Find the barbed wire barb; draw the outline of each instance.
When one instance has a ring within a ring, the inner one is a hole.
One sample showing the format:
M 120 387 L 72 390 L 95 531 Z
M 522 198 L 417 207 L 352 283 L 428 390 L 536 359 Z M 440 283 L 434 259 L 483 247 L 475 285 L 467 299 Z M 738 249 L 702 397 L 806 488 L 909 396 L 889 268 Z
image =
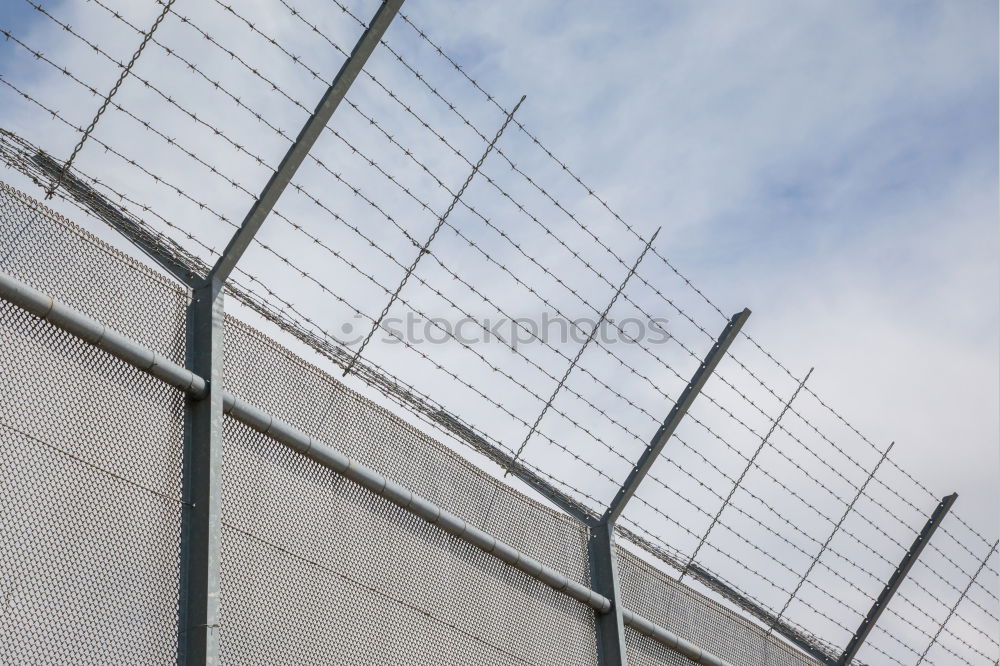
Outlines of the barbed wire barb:
M 460 188 L 454 195 L 447 209 L 439 216 L 438 221 L 431 233 L 423 244 L 419 246 L 417 254 L 410 265 L 406 270 L 401 280 L 380 315 L 376 318 L 372 327 L 360 345 L 353 359 L 344 370 L 343 376 L 347 376 L 386 316 L 423 256 L 428 253 L 428 248 L 433 241 L 472 181 L 480 170 L 483 164 L 510 123 L 527 96 L 522 95 L 520 99 L 507 115 L 505 120 Z
M 58 176 L 46 192 L 46 200 L 51 199 L 54 192 L 60 186 L 63 176 L 71 166 L 114 97 L 126 79 L 155 32 L 169 11 L 175 0 L 166 0 L 163 8 L 149 29 L 145 34 L 141 42 L 120 74 L 115 83 L 107 94 L 92 120 L 81 136 L 67 160 L 63 165 Z

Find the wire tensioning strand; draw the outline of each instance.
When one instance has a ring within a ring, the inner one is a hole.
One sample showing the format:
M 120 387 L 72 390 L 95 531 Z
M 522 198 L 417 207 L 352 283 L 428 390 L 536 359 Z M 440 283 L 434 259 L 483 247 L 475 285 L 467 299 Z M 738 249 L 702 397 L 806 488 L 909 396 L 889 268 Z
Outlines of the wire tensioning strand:
M 659 227 L 646 243 L 641 253 L 618 288 L 592 328 L 587 337 L 561 378 L 516 452 L 514 460 L 517 461 L 544 416 L 563 387 L 567 379 L 594 337 L 603 324 L 610 310 L 616 302 L 660 232 Z
M 782 410 L 773 421 L 769 430 L 749 460 L 740 475 L 734 483 L 726 498 L 700 540 L 684 568 L 678 580 L 682 581 L 690 566 L 695 560 L 701 548 L 707 539 L 718 520 L 729 504 L 736 491 L 741 485 L 746 475 L 754 464 L 758 456 L 768 443 L 780 421 L 788 410 L 794 400 L 813 372 L 811 367 L 794 392 L 785 404 Z
M 523 95 L 507 116 L 504 122 L 462 185 L 456 193 L 448 207 L 439 219 L 426 241 L 419 247 L 417 255 L 404 274 L 399 284 L 373 326 L 359 347 L 355 355 L 355 360 L 360 356 L 392 306 L 422 257 L 427 253 L 427 249 L 437 235 L 451 213 L 493 149 L 526 97 Z M 348 375 L 353 365 L 353 360 L 344 371 L 343 376 Z
M 162 10 L 150 28 L 145 34 L 140 44 L 108 93 L 89 125 L 84 131 L 68 159 L 63 166 L 58 177 L 52 184 L 46 193 L 46 199 L 51 199 L 54 192 L 60 185 L 65 172 L 69 169 L 73 162 L 109 105 L 111 100 L 120 88 L 155 32 L 169 11 L 175 0 L 167 0 Z

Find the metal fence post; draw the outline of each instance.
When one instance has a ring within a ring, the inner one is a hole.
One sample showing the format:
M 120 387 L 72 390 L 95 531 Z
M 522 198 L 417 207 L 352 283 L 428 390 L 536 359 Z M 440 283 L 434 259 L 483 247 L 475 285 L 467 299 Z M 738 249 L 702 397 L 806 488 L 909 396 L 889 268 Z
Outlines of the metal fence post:
M 624 626 L 614 539 L 614 522 L 603 520 L 590 525 L 589 529 L 588 546 L 591 585 L 595 591 L 611 600 L 612 605 L 608 613 L 595 613 L 597 637 L 598 661 L 599 666 L 627 666 L 628 660 L 624 637 Z
M 202 400 L 188 402 L 184 470 L 186 510 L 183 524 L 179 638 L 180 662 L 189 666 L 213 666 L 219 663 L 219 576 L 221 533 L 221 457 L 223 422 L 224 303 L 223 292 L 226 281 L 321 133 L 400 8 L 403 0 L 384 0 L 374 17 L 268 182 L 204 282 L 194 287 L 188 315 L 189 366 L 195 374 L 208 380 L 208 393 Z
M 747 308 L 732 317 L 682 393 L 661 426 L 632 469 L 601 518 L 589 521 L 588 554 L 592 587 L 612 601 L 610 612 L 596 615 L 598 656 L 600 666 L 626 666 L 628 661 L 624 638 L 623 608 L 621 603 L 614 536 L 615 524 L 678 425 L 742 328 L 751 313 Z M 637 262 L 629 276 L 636 270 Z
M 207 380 L 207 394 L 199 400 L 189 399 L 186 409 L 184 460 L 184 490 L 185 508 L 182 526 L 182 535 L 179 646 L 182 664 L 214 665 L 219 663 L 218 647 L 219 643 L 219 571 L 221 528 L 221 457 L 223 422 L 223 400 L 224 306 L 221 282 L 211 279 L 193 291 L 188 314 L 188 365 L 193 372 Z

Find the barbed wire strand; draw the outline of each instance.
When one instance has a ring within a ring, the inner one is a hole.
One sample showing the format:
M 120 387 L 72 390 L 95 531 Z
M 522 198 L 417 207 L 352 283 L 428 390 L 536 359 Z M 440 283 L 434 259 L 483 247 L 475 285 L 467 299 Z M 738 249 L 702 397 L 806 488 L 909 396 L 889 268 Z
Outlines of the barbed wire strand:
M 145 34 L 141 42 L 120 74 L 117 80 L 105 97 L 89 125 L 84 131 L 61 170 L 59 176 L 52 184 L 46 193 L 46 199 L 51 199 L 54 192 L 60 185 L 64 174 L 74 161 L 103 114 L 109 106 L 111 100 L 116 94 L 130 73 L 152 36 L 164 19 L 175 0 L 166 0 L 166 4 L 149 29 Z
M 638 238 L 642 237 L 590 187 L 521 123 L 516 123 L 517 128 L 521 131 L 566 173 L 619 222 Z M 452 58 L 404 13 L 400 13 L 400 18 L 416 32 L 422 40 L 428 44 L 433 51 L 443 58 L 492 104 L 501 112 L 505 111 L 502 105 L 474 79 Z M 728 319 L 727 314 L 664 256 L 654 251 L 654 256 L 659 259 L 723 319 Z M 811 389 L 807 388 L 806 393 L 811 396 L 825 409 L 875 451 L 879 451 L 879 447 L 872 442 L 841 414 Z M 797 381 L 793 372 L 783 364 L 746 330 L 743 335 L 763 354 L 792 380 Z M 930 498 L 938 499 L 937 495 L 890 458 L 888 463 L 904 475 Z M 986 545 L 991 541 L 956 514 L 957 521 Z M 975 554 L 945 528 L 944 533 L 948 534 L 970 554 Z M 745 371 L 759 382 L 763 383 L 750 369 L 740 364 Z M 805 421 L 805 417 L 793 410 L 794 414 Z M 891 492 L 896 493 L 895 489 L 883 484 Z M 987 571 L 998 572 L 987 565 Z M 346 11 L 345 7 L 338 2 L 339 6 Z M 916 511 L 921 511 L 911 504 Z

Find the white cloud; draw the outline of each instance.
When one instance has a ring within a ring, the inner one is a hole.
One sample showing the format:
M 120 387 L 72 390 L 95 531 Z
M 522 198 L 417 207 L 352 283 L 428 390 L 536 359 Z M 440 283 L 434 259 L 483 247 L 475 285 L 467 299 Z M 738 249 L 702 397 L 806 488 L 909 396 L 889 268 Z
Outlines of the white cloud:
M 523 92 L 529 97 L 519 116 L 642 234 L 664 226 L 657 246 L 728 312 L 752 306 L 749 330 L 799 376 L 815 364 L 811 386 L 881 447 L 897 440 L 894 458 L 938 494 L 959 490 L 957 511 L 991 539 L 996 536 L 998 311 L 996 103 L 996 7 L 982 2 L 899 7 L 886 3 L 444 3 L 413 0 L 404 9 L 509 108 Z M 95 134 L 238 222 L 250 200 L 111 109 Z M 136 70 L 273 164 L 285 149 L 283 141 L 152 45 Z M 169 19 L 158 34 L 293 136 L 305 114 L 189 29 Z M 267 171 L 141 87 L 129 84 L 117 100 L 257 192 Z M 480 180 L 469 191 L 477 209 L 600 308 L 612 291 Z M 510 131 L 500 145 L 627 263 L 640 244 L 522 136 Z M 185 10 L 309 108 L 323 86 L 212 3 Z M 90 145 L 79 163 L 143 201 L 155 201 L 174 222 L 220 248 L 232 230 Z M 402 350 L 380 346 L 371 354 L 516 449 L 525 431 Z M 365 79 L 351 94 L 454 190 L 469 168 Z M 274 219 L 261 238 L 373 314 L 380 310 L 386 294 Z M 435 221 L 328 133 L 315 152 L 334 171 L 360 186 L 418 239 Z M 484 169 L 616 285 L 626 271 L 540 193 L 492 157 Z M 407 264 L 413 248 L 387 220 L 313 163 L 297 179 L 317 197 Z M 537 313 L 543 305 L 446 229 L 433 249 L 514 316 Z M 392 287 L 402 271 L 302 196 L 289 192 L 278 208 Z M 351 109 L 341 108 L 333 124 L 440 212 L 450 197 Z M 647 418 L 610 399 L 604 389 L 577 372 L 567 386 L 598 403 L 640 436 L 634 440 L 565 393 L 556 406 L 581 419 L 588 432 L 635 455 L 651 429 Z M 489 136 L 503 117 L 400 24 L 392 41 Z M 370 68 L 474 161 L 482 142 L 382 50 Z M 594 313 L 461 207 L 451 221 L 572 317 Z M 22 53 L 2 73 L 84 125 L 99 101 Z M 275 3 L 256 2 L 239 8 L 326 76 L 340 65 L 336 52 Z M 258 249 L 246 263 L 329 329 L 340 326 L 352 313 Z M 22 37 L 105 91 L 116 69 L 40 17 Z M 461 349 L 441 346 L 428 353 L 495 394 L 530 424 L 540 405 Z M 878 456 L 805 395 L 797 404 L 862 465 L 856 470 L 798 421 L 793 429 L 807 443 L 835 459 L 855 484 Z M 62 157 L 75 137 L 5 91 L 0 122 Z M 734 453 L 689 423 L 684 426 L 691 449 L 673 446 L 668 454 L 725 495 L 726 482 L 696 459 L 699 450 L 734 477 L 743 465 Z M 650 484 L 645 495 L 700 533 L 719 502 L 665 460 L 656 470 L 683 494 L 696 498 L 705 516 Z M 131 53 L 136 36 L 89 4 L 52 10 L 121 59 Z M 583 364 L 655 415 L 670 407 L 649 387 L 594 350 Z M 566 359 L 527 349 L 544 373 L 491 348 L 482 353 L 546 398 Z M 639 270 L 715 333 L 724 323 L 661 264 L 651 259 Z M 529 459 L 573 476 L 573 483 L 606 495 L 612 486 L 539 440 L 532 440 Z M 550 414 L 541 430 L 620 476 L 625 464 Z M 634 284 L 627 293 L 651 312 L 669 316 L 680 339 L 702 354 L 709 343 L 661 300 Z M 321 1 L 294 3 L 348 50 L 358 28 Z M 836 516 L 842 507 L 771 453 L 779 478 Z M 695 411 L 747 455 L 758 443 L 745 430 L 701 403 Z M 442 286 L 464 308 L 478 312 L 484 306 L 426 257 L 418 274 Z M 683 383 L 639 350 L 615 349 L 674 396 Z M 736 349 L 784 398 L 795 384 L 744 343 Z M 785 436 L 778 446 L 846 496 L 851 488 Z M 713 380 L 710 390 L 759 431 L 768 421 Z M 729 363 L 724 368 L 773 416 L 781 404 Z M 801 552 L 747 523 L 755 539 L 802 569 Z M 414 281 L 403 296 L 434 315 L 448 307 Z M 784 599 L 729 563 L 723 570 L 780 608 Z M 826 526 L 793 501 L 785 506 L 814 538 L 825 539 Z M 661 351 L 682 377 L 693 371 L 692 360 L 675 347 Z M 774 484 L 758 478 L 749 486 L 775 502 L 788 500 Z M 154 13 L 116 2 L 137 25 L 148 25 Z M 929 511 L 934 500 L 908 485 L 905 495 Z M 753 499 L 737 497 L 741 506 L 778 525 Z M 742 554 L 748 545 L 720 534 L 719 541 Z M 830 637 L 830 623 L 811 617 L 809 626 Z M 901 518 L 918 527 L 920 514 L 902 506 Z M 690 547 L 691 535 L 669 532 L 672 542 Z M 885 563 L 862 551 L 868 566 L 882 572 Z M 816 549 L 800 534 L 790 537 L 803 548 Z M 962 527 L 954 531 L 985 552 Z M 809 612 L 792 606 L 796 620 Z

